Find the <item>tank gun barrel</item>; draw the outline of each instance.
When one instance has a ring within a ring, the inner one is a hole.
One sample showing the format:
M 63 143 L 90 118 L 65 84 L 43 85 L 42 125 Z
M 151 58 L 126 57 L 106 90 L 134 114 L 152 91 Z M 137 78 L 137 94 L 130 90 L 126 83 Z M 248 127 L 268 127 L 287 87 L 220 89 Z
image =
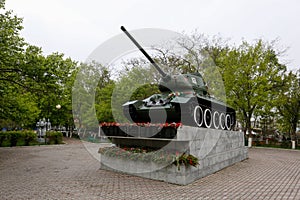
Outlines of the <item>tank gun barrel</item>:
M 141 46 L 132 36 L 125 28 L 124 26 L 121 26 L 121 29 L 129 38 L 138 48 L 150 62 L 157 70 L 162 76 L 162 77 L 166 77 L 167 75 L 157 64 L 150 56 Z

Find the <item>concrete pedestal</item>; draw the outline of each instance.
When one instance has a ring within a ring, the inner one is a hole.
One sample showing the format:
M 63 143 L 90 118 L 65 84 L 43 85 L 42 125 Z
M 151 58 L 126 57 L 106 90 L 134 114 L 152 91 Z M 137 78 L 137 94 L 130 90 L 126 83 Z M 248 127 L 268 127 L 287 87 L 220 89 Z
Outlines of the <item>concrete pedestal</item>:
M 137 161 L 117 159 L 101 155 L 101 169 L 111 170 L 134 175 L 181 185 L 186 185 L 198 179 L 206 176 L 248 158 L 248 148 L 244 146 L 244 134 L 241 132 L 220 130 L 199 128 L 195 127 L 183 126 L 178 129 L 176 137 L 168 142 L 163 148 L 168 149 L 176 149 L 180 152 L 185 152 L 199 158 L 199 165 L 196 167 L 190 166 L 186 167 L 182 165 L 179 170 L 175 165 L 171 164 L 158 166 L 152 163 L 141 163 L 141 161 Z M 145 138 L 146 142 L 149 138 Z

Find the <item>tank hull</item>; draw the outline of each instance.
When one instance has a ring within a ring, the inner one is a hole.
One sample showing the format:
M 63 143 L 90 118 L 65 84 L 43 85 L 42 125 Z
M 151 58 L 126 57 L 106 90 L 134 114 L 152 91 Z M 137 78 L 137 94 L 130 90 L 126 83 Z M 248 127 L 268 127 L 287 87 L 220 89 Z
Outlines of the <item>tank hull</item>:
M 135 101 L 129 102 L 123 105 L 123 110 L 124 114 L 129 121 L 136 123 L 181 123 L 185 125 L 208 128 L 216 129 L 231 130 L 234 128 L 236 121 L 236 117 L 235 110 L 227 106 L 223 103 L 212 98 L 207 98 L 200 96 L 173 98 L 170 102 L 152 105 L 147 104 L 147 99 L 142 101 Z

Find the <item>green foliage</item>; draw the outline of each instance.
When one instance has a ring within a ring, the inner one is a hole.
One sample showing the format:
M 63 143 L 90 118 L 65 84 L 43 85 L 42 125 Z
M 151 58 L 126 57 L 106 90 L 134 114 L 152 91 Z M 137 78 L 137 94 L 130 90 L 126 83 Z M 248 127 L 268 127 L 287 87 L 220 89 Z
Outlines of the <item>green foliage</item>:
M 146 68 L 135 67 L 130 70 L 123 73 L 120 78 L 116 81 L 111 80 L 110 73 L 109 69 L 101 66 L 99 71 L 101 72 L 99 81 L 96 89 L 95 102 L 95 107 L 98 121 L 103 122 L 111 122 L 115 121 L 114 115 L 118 116 L 122 116 L 122 104 L 128 101 L 135 100 L 141 100 L 146 98 L 150 96 L 155 93 L 159 92 L 157 84 L 152 84 L 153 80 L 149 74 L 151 74 L 150 69 Z
M 50 144 L 61 144 L 63 143 L 62 138 L 63 140 L 63 134 L 61 132 L 55 131 L 49 131 L 47 132 L 46 133 L 47 143 Z
M 114 83 L 111 79 L 109 69 L 99 63 L 92 62 L 90 63 L 81 63 L 73 86 L 72 93 L 73 113 L 76 119 L 76 126 L 80 129 L 94 129 L 98 128 L 99 123 L 98 119 L 102 119 L 111 121 L 112 117 L 110 107 L 110 99 Z
M 130 98 L 130 100 L 142 100 L 149 97 L 150 96 L 157 93 L 161 93 L 160 92 L 158 88 L 158 84 L 155 84 L 149 83 L 144 85 L 143 85 L 136 89 L 132 94 Z
M 111 98 L 115 85 L 114 81 L 111 78 L 111 72 L 108 67 L 105 67 L 101 65 L 98 67 L 100 68 L 99 72 L 100 78 L 99 76 L 98 84 L 96 89 L 95 102 L 95 106 L 97 118 L 99 122 L 113 122 L 114 120 L 112 112 L 111 103 Z
M 296 131 L 297 125 L 300 119 L 300 70 L 299 70 L 295 73 L 291 72 L 285 76 L 285 87 L 281 88 L 282 89 L 278 91 L 278 95 L 276 99 L 275 98 L 276 105 L 277 111 L 278 109 L 279 118 L 278 123 L 279 121 L 281 125 L 280 128 L 282 132 L 285 132 L 290 134 L 294 137 L 296 137 Z
M 95 106 L 97 115 L 97 118 L 99 122 L 113 122 L 114 120 L 112 112 L 111 103 L 111 98 L 115 84 L 113 83 L 111 83 L 101 88 L 99 87 L 97 91 L 97 94 Z
M 112 94 L 112 109 L 115 120 L 119 122 L 126 122 L 125 118 L 122 111 L 122 105 L 127 102 L 133 100 L 141 100 L 146 98 L 152 95 L 159 92 L 156 82 L 157 83 L 155 76 L 152 72 L 153 69 L 150 67 L 145 67 L 135 66 L 129 70 L 122 73 L 117 81 L 116 81 L 113 93 Z
M 72 124 L 71 115 L 71 87 L 75 71 L 76 63 L 69 58 L 65 59 L 63 54 L 56 53 L 46 56 L 44 56 L 41 48 L 26 43 L 19 33 L 23 28 L 22 23 L 22 19 L 14 15 L 12 11 L 5 11 L 4 2 L 0 6 L 1 13 L 0 16 L 0 22 L 1 26 L 0 33 L 0 91 L 1 98 L 0 103 L 0 128 L 5 126 L 7 128 L 33 127 L 38 118 L 49 118 L 57 124 L 61 123 L 66 124 Z M 58 117 L 55 108 L 57 104 L 63 105 L 64 112 L 70 114 Z M 61 122 L 54 121 L 60 117 Z
M 28 131 L 22 131 L 25 144 L 23 145 L 28 146 L 32 143 L 36 143 L 35 142 L 37 138 L 37 134 L 33 131 L 26 130 Z
M 199 163 L 199 162 L 198 158 L 192 155 L 183 153 L 184 154 L 182 154 L 179 156 L 177 156 L 174 162 L 175 162 L 177 166 L 179 166 L 183 164 L 183 165 L 188 166 L 190 165 L 196 167 Z
M 259 40 L 253 46 L 246 42 L 236 48 L 235 47 L 226 52 L 219 58 L 218 62 L 224 80 L 228 103 L 237 109 L 239 116 L 245 125 L 246 129 L 250 130 L 251 128 L 250 120 L 254 112 L 260 109 L 271 109 L 273 104 L 272 103 L 273 98 L 277 93 L 278 89 L 284 85 L 282 78 L 286 70 L 285 66 L 279 63 L 277 55 L 272 45 L 262 42 L 264 41 Z
M 44 65 L 44 76 L 42 77 L 44 84 L 38 84 L 43 88 L 42 91 L 37 93 L 37 95 L 40 94 L 38 101 L 40 105 L 40 108 L 43 112 L 41 117 L 49 118 L 53 125 L 63 125 L 68 126 L 73 125 L 72 114 L 72 108 L 71 95 L 72 87 L 74 80 L 76 63 L 69 58 L 65 59 L 63 54 L 53 53 L 45 58 Z M 61 109 L 57 110 L 56 107 L 57 104 L 61 105 Z
M 4 91 L 1 96 L 4 98 L 1 98 L 0 103 L 3 106 L 2 111 L 4 111 L 0 114 L 0 118 L 3 118 L 0 122 L 0 128 L 5 127 L 9 129 L 12 129 L 16 127 L 23 127 L 29 124 L 33 124 L 38 116 L 40 112 L 40 110 L 37 105 L 35 96 L 33 95 L 29 92 L 25 92 L 21 95 L 18 93 L 21 91 L 16 91 L 11 87 L 7 86 L 3 91 Z M 6 123 L 3 121 L 6 120 Z
M 24 146 L 34 145 L 38 144 L 37 139 L 37 135 L 34 131 L 28 130 L 25 130 L 21 131 L 4 131 L 6 132 L 0 131 L 0 147 L 3 146 L 21 146 L 26 145 Z M 62 142 L 63 136 L 61 132 L 51 131 L 50 131 L 46 133 L 47 141 L 48 144 L 62 144 Z
M 0 132 L 0 146 L 19 146 L 26 145 L 26 146 L 37 143 L 36 142 L 37 136 L 35 132 L 33 131 L 26 130 L 24 131 L 12 131 Z

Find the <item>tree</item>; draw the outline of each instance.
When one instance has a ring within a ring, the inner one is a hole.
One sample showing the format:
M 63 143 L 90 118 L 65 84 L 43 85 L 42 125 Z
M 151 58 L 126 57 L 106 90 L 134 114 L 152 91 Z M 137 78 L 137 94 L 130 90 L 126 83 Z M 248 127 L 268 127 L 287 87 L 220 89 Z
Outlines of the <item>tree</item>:
M 7 86 L 0 92 L 1 96 L 0 104 L 2 105 L 0 117 L 1 121 L 0 126 L 5 127 L 9 129 L 20 128 L 27 127 L 28 125 L 35 124 L 36 120 L 40 113 L 40 108 L 39 110 L 38 105 L 36 102 L 36 97 L 29 92 L 23 91 L 22 95 L 19 94 L 20 90 L 15 90 L 15 87 Z
M 111 77 L 111 70 L 106 66 L 100 65 L 98 70 L 100 71 L 98 72 L 100 76 L 99 78 L 95 96 L 95 107 L 98 121 L 101 122 L 113 122 L 114 120 L 113 114 L 112 111 L 111 100 L 112 94 L 114 90 L 115 84 Z
M 1 1 L 0 8 L 1 12 L 0 19 L 0 92 L 2 99 L 0 102 L 0 118 L 7 121 L 11 121 L 16 127 L 27 126 L 33 126 L 35 120 L 39 117 L 44 117 L 52 119 L 58 119 L 51 114 L 55 113 L 55 106 L 58 101 L 70 99 L 71 92 L 66 92 L 67 90 L 71 91 L 71 87 L 67 87 L 67 83 L 69 78 L 74 71 L 77 63 L 68 58 L 66 60 L 63 54 L 55 53 L 48 56 L 44 56 L 41 48 L 26 43 L 22 37 L 20 37 L 20 32 L 23 28 L 22 23 L 22 19 L 14 15 L 12 11 L 5 11 L 4 5 L 4 1 Z M 68 94 L 68 98 L 64 96 Z M 72 107 L 70 105 L 68 109 Z M 68 113 L 72 111 L 70 109 Z
M 39 102 L 40 108 L 42 111 L 41 117 L 49 118 L 53 123 L 51 124 L 58 125 L 64 125 L 69 126 L 72 121 L 72 107 L 71 96 L 72 86 L 74 81 L 74 77 L 76 74 L 76 70 L 75 70 L 77 63 L 68 58 L 65 59 L 63 54 L 57 53 L 53 53 L 47 56 L 42 56 L 42 61 L 35 64 L 35 67 L 40 70 L 40 75 L 38 76 L 36 71 L 35 76 L 37 80 L 33 83 L 36 85 L 36 92 L 39 96 L 38 100 Z M 61 105 L 61 109 L 57 110 L 56 107 L 57 104 Z
M 1 13 L 0 14 L 0 63 L 0 92 L 1 96 L 0 107 L 0 117 L 2 121 L 6 121 L 6 127 L 11 128 L 25 126 L 33 122 L 39 113 L 39 110 L 35 102 L 35 98 L 29 91 L 30 86 L 27 82 L 27 80 L 24 76 L 24 67 L 28 65 L 23 65 L 24 61 L 24 49 L 27 45 L 24 41 L 24 39 L 19 36 L 19 32 L 23 29 L 22 24 L 22 19 L 12 14 L 12 11 L 5 11 L 4 1 L 1 1 L 0 6 Z
M 22 23 L 22 19 L 17 17 L 18 16 L 13 15 L 12 11 L 5 11 L 4 3 L 0 5 L 0 10 L 4 10 L 4 13 L 0 13 L 0 22 L 1 26 L 0 31 L 0 74 L 1 72 L 0 81 L 5 82 L 6 86 L 8 84 L 16 86 L 20 86 L 27 89 L 31 89 L 30 84 L 28 84 L 28 77 L 34 73 L 34 69 L 32 64 L 33 60 L 35 62 L 36 55 L 40 53 L 40 49 L 36 47 L 28 45 L 23 38 L 19 36 L 20 32 L 23 28 Z M 32 72 L 28 74 L 25 73 L 32 70 Z
M 222 101 L 226 101 L 226 97 L 222 75 L 217 65 L 217 58 L 219 58 L 221 54 L 228 51 L 229 48 L 227 44 L 227 40 L 222 39 L 220 36 L 216 36 L 210 37 L 199 33 L 196 31 L 189 35 L 185 34 L 181 37 L 173 41 L 169 42 L 176 45 L 171 45 L 163 47 L 157 47 L 153 48 L 158 52 L 155 56 L 155 61 L 161 64 L 165 67 L 166 72 L 173 74 L 182 74 L 193 73 L 197 72 L 201 73 L 208 87 L 210 95 Z
M 285 87 L 280 90 L 279 93 L 278 97 L 276 100 L 276 107 L 278 111 L 279 115 L 279 121 L 278 121 L 281 125 L 282 132 L 283 131 L 289 133 L 289 136 L 293 139 L 297 138 L 296 137 L 296 133 L 297 125 L 300 119 L 300 71 L 299 69 L 296 73 L 290 72 L 285 78 L 286 83 Z
M 278 55 L 275 51 L 272 44 L 269 44 L 259 39 L 255 44 L 251 45 L 245 41 L 238 47 L 234 47 L 228 51 L 223 53 L 223 55 L 217 60 L 224 80 L 227 97 L 227 102 L 235 108 L 243 121 L 244 122 L 245 132 L 248 131 L 251 135 L 251 118 L 253 117 L 253 113 L 259 109 L 265 108 L 266 110 L 268 104 L 272 104 L 273 97 L 277 95 L 277 91 L 284 85 L 282 78 L 286 70 L 286 66 L 278 62 Z
M 107 85 L 102 85 L 102 87 L 101 88 L 99 83 L 99 86 L 97 88 L 96 101 L 95 106 L 96 110 L 97 118 L 99 122 L 113 122 L 115 121 L 113 116 L 111 103 L 112 105 L 111 99 L 115 84 L 112 80 L 109 84 L 108 82 Z
M 103 120 L 108 121 L 112 121 L 112 117 L 110 103 L 111 94 L 113 90 L 114 83 L 111 79 L 110 69 L 107 67 L 99 63 L 93 61 L 89 63 L 81 63 L 78 69 L 78 72 L 75 79 L 72 91 L 72 96 L 73 114 L 75 117 L 77 127 L 79 127 L 79 131 L 84 130 L 94 130 L 98 128 L 99 122 Z
M 157 78 L 157 74 L 153 72 L 153 67 L 148 65 L 146 66 L 140 66 L 136 65 L 130 68 L 130 70 L 123 72 L 115 83 L 114 90 L 111 97 L 112 110 L 115 120 L 119 122 L 123 122 L 127 121 L 123 115 L 122 109 L 122 105 L 128 101 L 137 100 L 141 100 L 146 98 L 152 95 L 152 94 L 159 93 L 158 86 L 156 78 Z

